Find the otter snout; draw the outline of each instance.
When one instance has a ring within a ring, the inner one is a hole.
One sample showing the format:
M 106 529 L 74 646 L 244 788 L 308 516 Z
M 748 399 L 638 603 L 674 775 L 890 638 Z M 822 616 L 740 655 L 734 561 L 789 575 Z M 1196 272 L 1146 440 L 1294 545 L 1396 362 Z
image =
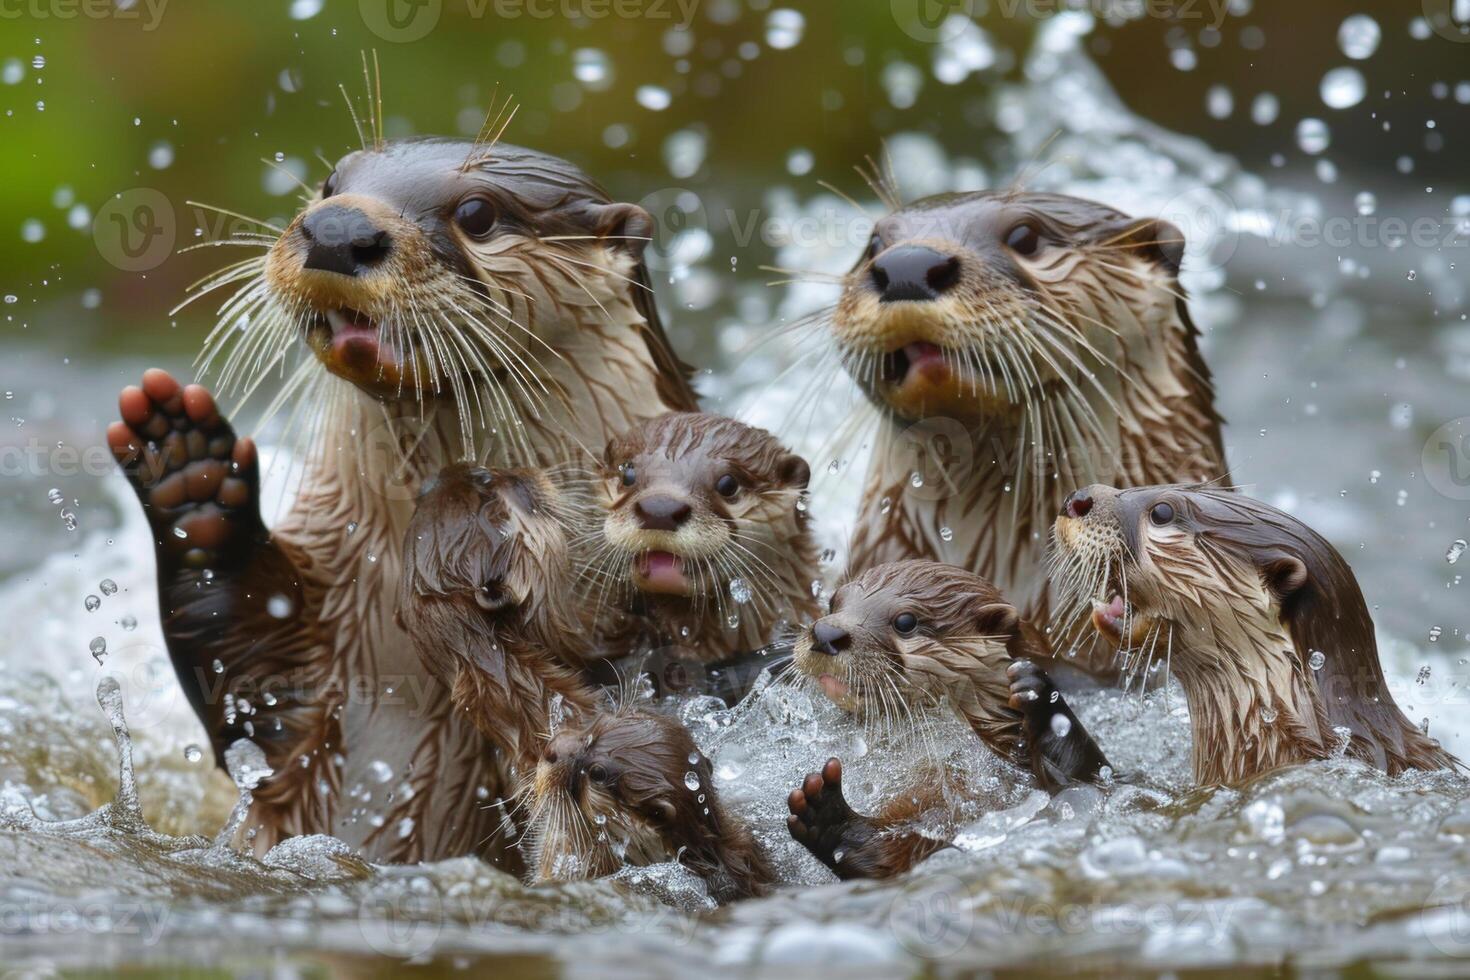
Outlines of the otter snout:
M 633 508 L 640 527 L 645 530 L 677 531 L 692 517 L 692 507 L 687 501 L 665 494 L 645 495 L 637 501 Z
M 852 643 L 852 638 L 849 632 L 845 629 L 824 619 L 817 622 L 812 628 L 812 645 L 814 649 L 829 656 L 837 656 L 842 652 L 850 648 Z
M 296 228 L 307 249 L 302 268 L 355 277 L 361 275 L 383 263 L 391 254 L 393 242 L 389 233 L 360 208 L 326 201 L 307 213 Z
M 960 280 L 960 264 L 958 258 L 921 245 L 901 245 L 883 252 L 872 261 L 870 274 L 881 303 L 904 301 L 927 301 L 954 287 Z

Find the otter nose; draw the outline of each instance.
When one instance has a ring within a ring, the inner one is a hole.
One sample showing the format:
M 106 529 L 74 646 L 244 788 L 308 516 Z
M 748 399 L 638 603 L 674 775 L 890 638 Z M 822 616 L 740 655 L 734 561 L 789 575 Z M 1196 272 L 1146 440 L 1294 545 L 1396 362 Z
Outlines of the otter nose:
M 651 530 L 676 531 L 687 521 L 693 511 L 687 502 L 665 495 L 650 495 L 639 500 L 634 507 L 640 526 L 644 529 Z
M 932 300 L 955 285 L 959 277 L 959 260 L 924 246 L 898 246 L 879 255 L 872 263 L 871 275 L 880 297 L 880 302 L 891 302 L 903 300 Z
M 848 632 L 823 620 L 816 623 L 812 630 L 814 648 L 827 655 L 834 657 L 851 646 L 851 638 Z
M 558 761 L 559 755 L 554 745 L 548 744 L 544 749 L 542 753 L 542 759 L 549 764 L 554 764 Z
M 303 268 L 354 276 L 361 275 L 387 258 L 392 248 L 390 236 L 359 209 L 342 205 L 328 204 L 312 210 L 299 225 L 300 236 L 309 244 Z
M 1094 505 L 1094 499 L 1087 490 L 1079 490 L 1072 493 L 1064 503 L 1063 512 L 1065 516 L 1079 519 L 1085 517 L 1092 509 Z

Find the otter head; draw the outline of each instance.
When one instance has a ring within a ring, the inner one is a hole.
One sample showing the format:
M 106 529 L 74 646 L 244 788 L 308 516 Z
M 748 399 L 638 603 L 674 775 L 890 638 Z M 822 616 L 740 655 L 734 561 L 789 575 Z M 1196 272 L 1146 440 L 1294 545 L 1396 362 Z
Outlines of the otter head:
M 593 563 L 596 571 L 623 583 L 634 605 L 652 607 L 677 620 L 704 615 L 723 619 L 732 602 L 768 627 L 778 616 L 801 610 L 810 602 L 807 586 L 814 573 L 815 560 L 803 495 L 811 472 L 804 459 L 787 451 L 771 434 L 726 417 L 692 413 L 672 413 L 647 421 L 610 441 L 604 458 L 605 512 L 602 528 L 602 555 Z
M 1129 332 L 1158 331 L 1175 313 L 1182 234 L 1162 219 L 1136 220 L 1094 202 L 1055 194 L 987 191 L 929 197 L 900 208 L 877 222 L 868 249 L 848 275 L 832 318 L 835 337 L 844 363 L 873 402 L 907 422 L 943 415 L 967 422 L 1020 420 L 1027 407 L 1058 395 L 1072 410 L 1052 420 L 1074 417 L 1084 426 L 1092 413 L 1081 402 L 1107 401 L 1117 388 L 1118 352 Z
M 642 251 L 653 227 L 649 214 L 634 204 L 615 203 L 580 170 L 560 158 L 499 142 L 489 145 L 454 139 L 420 138 L 382 142 L 344 156 L 304 209 L 291 220 L 261 260 L 251 260 L 211 281 L 208 288 L 244 281 L 204 354 L 207 363 L 233 343 L 220 383 L 248 386 L 253 374 L 277 363 L 300 338 L 323 368 L 381 400 L 450 401 L 463 414 L 484 413 L 486 421 L 537 414 L 558 392 L 556 364 L 581 347 L 616 349 L 646 369 L 669 405 L 693 402 L 685 371 L 666 344 L 648 289 Z
M 632 708 L 597 713 L 562 725 L 547 741 L 529 784 L 532 863 L 538 878 L 555 880 L 597 878 L 612 873 L 625 864 L 642 865 L 676 860 L 706 879 L 715 897 L 722 899 L 759 893 L 770 880 L 770 871 L 747 831 L 724 814 L 713 786 L 711 763 L 699 750 L 686 728 L 675 719 Z
M 407 533 L 399 615 L 406 630 L 422 648 L 455 652 L 464 648 L 462 617 L 440 618 L 454 607 L 472 607 L 475 621 L 492 635 L 486 647 L 501 656 L 529 645 L 559 654 L 585 641 L 572 597 L 575 578 L 567 540 L 578 510 L 574 489 L 539 470 L 495 470 L 455 463 L 424 483 Z M 495 674 L 504 671 L 502 664 L 481 664 Z M 436 627 L 445 635 L 436 643 Z
M 1017 610 L 990 583 L 956 566 L 925 560 L 908 560 L 871 567 L 841 586 L 832 597 L 830 612 L 797 637 L 794 647 L 795 668 L 812 677 L 835 703 L 882 729 L 909 722 L 917 708 L 948 701 L 964 714 L 983 738 L 1013 746 L 1020 717 L 1006 706 L 1008 691 L 1005 669 L 1011 660 L 1034 652 Z

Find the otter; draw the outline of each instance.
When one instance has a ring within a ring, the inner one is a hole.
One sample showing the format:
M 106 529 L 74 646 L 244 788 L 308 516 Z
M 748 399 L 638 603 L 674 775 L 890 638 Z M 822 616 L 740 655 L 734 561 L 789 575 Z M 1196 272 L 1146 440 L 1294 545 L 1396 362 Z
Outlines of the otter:
M 686 728 L 676 720 L 645 710 L 627 707 L 586 716 L 563 725 L 548 739 L 529 787 L 531 862 L 537 880 L 593 878 L 611 874 L 623 866 L 676 861 L 704 879 L 712 898 L 721 903 L 768 893 L 776 878 L 769 858 L 745 826 L 725 809 L 714 786 L 711 762 L 699 751 Z
M 608 607 L 599 627 L 614 654 L 673 647 L 681 658 L 714 664 L 765 646 L 782 623 L 809 620 L 818 612 L 811 584 L 817 576 L 817 556 L 805 497 L 810 471 L 805 459 L 788 451 L 772 434 L 730 418 L 711 414 L 671 413 L 640 423 L 612 439 L 605 449 L 603 475 L 605 517 L 585 559 L 589 594 L 597 608 Z
M 872 567 L 842 585 L 832 597 L 831 611 L 796 640 L 794 667 L 815 681 L 835 703 L 883 731 L 913 727 L 917 714 L 945 704 L 954 709 L 993 752 L 1032 771 L 1042 787 L 1052 791 L 1079 781 L 1096 781 L 1109 763 L 1036 660 L 1046 652 L 1038 632 L 992 584 L 960 568 L 931 561 L 909 560 Z M 947 843 L 941 839 L 904 830 L 920 815 L 947 806 L 939 778 L 926 775 L 872 818 L 853 812 L 841 794 L 841 761 L 833 759 L 790 794 L 788 826 L 794 838 L 842 878 L 893 876 Z
M 1184 690 L 1191 716 L 1193 777 L 1201 785 L 1236 785 L 1275 768 L 1325 758 L 1339 751 L 1393 775 L 1409 769 L 1462 768 L 1461 763 L 1407 720 L 1391 697 L 1379 662 L 1373 621 L 1348 562 L 1322 537 L 1291 515 L 1240 494 L 1206 487 L 1175 485 L 1123 489 L 1094 485 L 1071 494 L 1055 524 L 1056 574 L 1064 610 L 1090 611 L 1095 628 L 1139 658 L 1161 658 Z
M 469 853 L 488 835 L 489 808 L 469 808 L 449 789 L 470 773 L 462 768 L 433 781 L 416 832 L 403 836 L 383 820 L 403 776 L 482 757 L 481 736 L 452 712 L 449 694 L 428 678 L 392 615 L 402 569 L 402 543 L 418 485 L 452 459 L 492 461 L 499 465 L 546 465 L 595 450 L 639 419 L 697 407 L 687 368 L 673 355 L 653 304 L 642 250 L 653 220 L 637 205 L 616 203 L 572 163 L 504 143 L 429 138 L 375 142 L 342 158 L 312 200 L 282 231 L 240 237 L 267 250 L 203 282 L 201 293 L 235 285 L 201 359 L 227 393 L 248 393 L 304 351 L 266 415 L 289 408 L 298 442 L 299 488 L 288 512 L 269 529 L 260 513 L 257 450 L 250 439 L 238 439 L 207 390 L 153 370 L 124 391 L 107 439 L 143 506 L 153 530 L 165 637 L 180 680 L 222 760 L 224 747 L 243 736 L 259 740 L 275 773 L 257 790 L 250 821 L 258 850 L 292 834 L 329 832 L 381 861 L 427 859 Z M 423 744 L 429 729 L 443 733 L 435 746 Z
M 1064 195 L 1007 190 L 937 195 L 898 207 L 877 222 L 868 248 L 845 278 L 830 320 L 836 355 L 882 417 L 847 561 L 854 572 L 906 557 L 953 562 L 996 583 L 1035 622 L 1048 621 L 1044 533 L 1069 488 L 1100 479 L 1127 484 L 1213 480 L 1227 471 L 1213 387 L 1179 278 L 1184 239 L 1178 229 L 1162 219 L 1136 219 L 1098 203 Z

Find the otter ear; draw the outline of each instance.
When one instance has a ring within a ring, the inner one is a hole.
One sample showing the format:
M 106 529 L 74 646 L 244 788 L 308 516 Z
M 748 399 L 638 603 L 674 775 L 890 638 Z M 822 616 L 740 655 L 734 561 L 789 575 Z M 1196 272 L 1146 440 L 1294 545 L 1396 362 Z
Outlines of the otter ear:
M 496 613 L 512 608 L 518 603 L 502 579 L 491 579 L 486 582 L 476 591 L 475 598 L 477 605 L 487 612 Z
M 1297 592 L 1307 584 L 1309 574 L 1304 562 L 1292 555 L 1282 555 L 1274 558 L 1264 566 L 1263 573 L 1266 583 L 1279 597 L 1284 598 Z
M 804 489 L 808 486 L 810 478 L 810 467 L 806 460 L 800 456 L 793 454 L 789 454 L 782 457 L 777 466 L 777 475 L 785 486 L 798 489 Z
M 1174 276 L 1179 273 L 1184 255 L 1185 239 L 1182 231 L 1174 224 L 1161 218 L 1129 219 L 1116 225 L 1112 235 L 1100 240 L 1103 245 L 1136 251 L 1141 256 L 1168 269 Z
M 653 235 L 654 223 L 650 214 L 638 205 L 626 203 L 614 203 L 596 206 L 593 211 L 594 231 L 598 237 L 610 239 L 611 244 L 628 252 L 636 260 L 640 260 Z
M 980 635 L 991 636 L 1011 636 L 1018 630 L 1020 623 L 1019 611 L 1009 603 L 994 603 L 985 606 L 980 609 L 976 618 L 976 625 Z

